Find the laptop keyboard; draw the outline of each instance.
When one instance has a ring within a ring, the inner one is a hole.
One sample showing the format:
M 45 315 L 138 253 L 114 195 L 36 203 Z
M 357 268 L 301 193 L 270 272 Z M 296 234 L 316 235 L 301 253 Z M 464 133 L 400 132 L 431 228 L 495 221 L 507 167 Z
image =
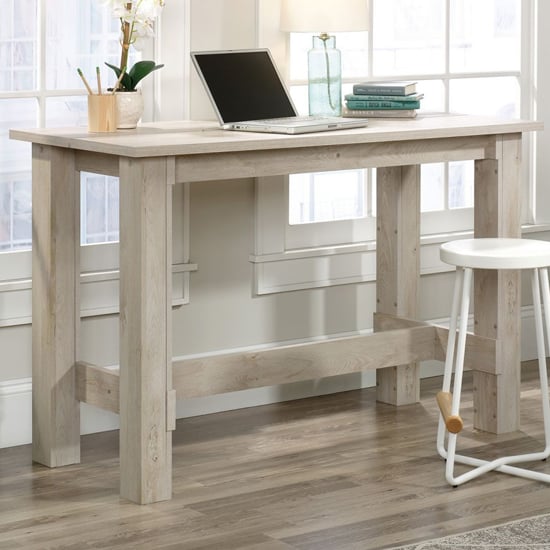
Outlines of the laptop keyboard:
M 264 123 L 269 124 L 276 123 L 274 124 L 280 123 L 284 123 L 305 122 L 323 119 L 324 117 L 315 116 L 311 115 L 306 115 L 304 116 L 297 116 L 277 118 L 260 120 L 254 120 L 255 123 Z

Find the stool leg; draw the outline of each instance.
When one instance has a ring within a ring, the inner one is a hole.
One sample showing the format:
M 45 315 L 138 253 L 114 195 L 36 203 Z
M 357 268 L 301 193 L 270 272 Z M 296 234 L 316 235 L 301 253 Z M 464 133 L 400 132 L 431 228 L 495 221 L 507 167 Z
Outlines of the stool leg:
M 452 415 L 459 415 L 462 382 L 467 331 L 472 275 L 472 268 L 464 268 L 460 313 L 460 322 L 458 332 L 453 390 L 451 410 Z M 457 485 L 461 483 L 460 478 L 454 478 L 454 470 L 457 434 L 450 433 L 448 439 L 448 448 L 446 468 L 446 479 L 450 485 Z
M 455 454 L 456 442 L 456 435 L 449 433 L 449 447 L 446 471 L 447 482 L 455 486 L 459 485 L 492 470 L 522 477 L 528 479 L 550 483 L 550 474 L 543 473 L 524 468 L 513 466 L 518 463 L 544 459 L 550 456 L 550 405 L 548 391 L 543 320 L 542 315 L 540 286 L 542 288 L 547 334 L 547 339 L 550 346 L 550 293 L 547 269 L 540 269 L 540 282 L 538 269 L 531 270 L 531 279 L 537 343 L 537 350 L 539 365 L 546 446 L 545 450 L 541 452 L 501 457 L 490 461 Z M 457 377 L 462 368 L 458 361 L 464 360 L 460 353 L 464 344 L 461 331 L 464 325 L 462 318 L 459 333 L 459 340 L 457 348 L 457 365 L 455 375 L 455 394 L 460 393 L 460 382 Z M 453 477 L 453 462 L 456 462 L 474 467 L 473 469 L 457 477 Z M 455 404 L 455 395 L 453 395 L 453 411 Z M 464 312 L 464 303 L 462 309 Z
M 537 344 L 539 364 L 539 368 L 543 414 L 545 433 L 545 459 L 550 455 L 550 409 L 548 380 L 546 362 L 546 347 L 544 343 L 545 339 L 543 328 L 542 316 L 540 313 L 540 295 L 537 302 L 538 306 L 538 315 L 541 321 L 537 320 Z M 544 319 L 546 327 L 546 343 L 550 348 L 550 288 L 547 268 L 543 268 L 539 270 L 540 276 L 540 281 L 534 279 L 533 283 L 537 285 L 537 290 L 542 286 L 542 296 L 544 307 Z M 535 305 L 535 295 L 533 295 L 533 301 Z M 533 278 L 538 280 L 538 277 Z
M 457 267 L 456 272 L 448 336 L 442 391 L 446 392 L 450 391 L 453 368 L 455 351 L 455 347 L 457 324 L 460 302 L 460 296 L 462 291 L 464 270 L 460 267 Z M 438 452 L 443 458 L 447 458 L 447 452 L 445 448 L 445 439 L 446 429 L 442 413 L 440 413 L 437 436 L 437 448 Z

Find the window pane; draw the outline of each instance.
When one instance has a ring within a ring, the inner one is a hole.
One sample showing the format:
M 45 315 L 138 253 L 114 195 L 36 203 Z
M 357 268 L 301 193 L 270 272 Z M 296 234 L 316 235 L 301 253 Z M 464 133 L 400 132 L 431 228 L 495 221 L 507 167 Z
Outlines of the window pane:
M 441 80 L 423 80 L 418 83 L 417 90 L 425 95 L 421 102 L 420 112 L 444 112 L 446 108 L 445 105 L 445 86 Z
M 46 18 L 46 85 L 48 89 L 75 89 L 84 87 L 76 71 L 79 67 L 95 89 L 95 67 L 100 66 L 103 75 L 102 82 L 104 87 L 109 84 L 114 84 L 115 78 L 113 71 L 104 65 L 105 61 L 118 65 L 120 56 L 119 36 L 120 32 L 120 23 L 111 13 L 105 3 L 98 0 L 48 0 Z M 136 55 L 133 51 L 130 59 L 135 59 Z M 61 12 L 64 17 L 58 17 Z
M 307 84 L 303 86 L 293 86 L 290 88 L 290 92 L 292 100 L 299 114 L 303 115 L 307 115 L 309 111 L 308 94 L 308 89 Z
M 462 162 L 449 162 L 449 192 L 448 205 L 449 209 L 466 208 L 470 208 L 474 206 L 474 161 L 464 161 Z
M 373 29 L 373 64 L 374 74 L 382 76 L 398 74 L 431 73 L 444 71 L 445 55 L 444 41 L 445 37 L 445 3 L 440 0 L 424 0 L 420 2 L 413 0 L 385 0 L 374 2 Z
M 450 67 L 453 72 L 461 71 L 504 70 L 518 70 L 520 66 L 521 40 L 521 0 L 463 0 L 459 2 L 450 2 L 451 9 L 450 18 Z
M 450 111 L 455 112 L 472 114 L 495 115 L 507 118 L 519 118 L 519 100 L 520 92 L 518 79 L 512 77 L 501 77 L 497 78 L 482 78 L 460 79 L 450 80 Z
M 0 250 L 26 249 L 31 247 L 31 163 L 30 144 L 8 139 L 8 132 L 9 128 L 26 127 L 35 127 L 37 122 L 37 102 L 33 99 L 5 99 L 0 101 Z
M 342 51 L 342 76 L 344 79 L 348 78 L 361 77 L 368 73 L 368 33 L 364 32 L 352 32 L 348 33 L 336 33 L 336 47 Z
M 357 219 L 365 216 L 364 174 L 362 170 L 343 171 L 308 174 L 298 174 L 290 176 L 289 185 L 290 206 L 289 221 L 291 225 L 296 224 L 331 221 L 347 219 Z
M 312 46 L 312 35 L 305 33 L 290 33 L 290 48 L 289 71 L 289 78 L 294 81 L 299 80 L 307 80 L 308 72 L 307 52 Z
M 446 200 L 445 185 L 445 163 L 426 164 L 421 166 L 421 212 L 427 212 L 440 211 L 448 209 L 469 208 L 473 207 L 474 179 L 474 164 L 473 161 L 448 162 L 448 196 Z
M 48 98 L 46 104 L 46 126 L 54 127 L 75 126 L 87 126 L 87 100 L 86 96 L 68 96 L 64 97 L 58 97 Z
M 9 91 L 28 90 L 36 88 L 36 40 L 37 4 L 36 0 L 0 0 L 0 91 Z
M 440 163 L 434 163 L 421 165 L 421 212 L 441 210 L 445 208 L 445 185 L 444 164 Z
M 119 182 L 118 178 L 112 177 L 108 177 L 107 180 L 107 236 L 109 241 L 118 241 L 119 237 Z
M 118 210 L 118 178 L 81 172 L 81 244 L 87 244 L 117 241 L 119 236 L 118 231 L 119 227 L 118 222 L 119 217 Z
M 0 251 L 6 251 L 18 249 L 21 250 L 30 248 L 32 232 L 31 207 L 32 202 L 31 195 L 31 190 L 30 171 L 25 174 L 21 174 L 22 179 L 3 179 L 0 183 Z
M 336 40 L 336 48 L 341 51 L 342 67 L 342 78 L 348 78 L 360 77 L 367 73 L 367 62 L 368 34 L 365 32 L 341 32 L 339 33 L 334 33 Z M 290 33 L 290 79 L 294 81 L 298 80 L 307 80 L 308 76 L 308 52 L 312 47 L 313 33 Z

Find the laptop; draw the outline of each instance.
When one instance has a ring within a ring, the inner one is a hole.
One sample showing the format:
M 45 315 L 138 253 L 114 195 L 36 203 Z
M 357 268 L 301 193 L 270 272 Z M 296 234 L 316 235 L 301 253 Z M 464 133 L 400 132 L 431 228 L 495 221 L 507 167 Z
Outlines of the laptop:
M 355 119 L 340 117 L 308 116 L 304 117 L 298 115 L 288 92 L 277 70 L 269 50 L 265 49 L 218 51 L 192 52 L 191 56 L 195 67 L 206 89 L 222 128 L 230 130 L 290 134 L 296 134 L 362 127 L 367 126 L 367 119 Z

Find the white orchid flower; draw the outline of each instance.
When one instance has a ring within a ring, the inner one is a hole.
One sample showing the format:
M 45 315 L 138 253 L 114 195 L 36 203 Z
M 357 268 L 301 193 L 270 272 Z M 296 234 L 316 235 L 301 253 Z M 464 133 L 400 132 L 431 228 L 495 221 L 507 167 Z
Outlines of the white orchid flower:
M 113 15 L 121 21 L 121 59 L 119 68 L 108 64 L 117 73 L 127 69 L 128 53 L 131 44 L 135 49 L 141 49 L 146 39 L 154 36 L 154 21 L 160 14 L 161 10 L 165 3 L 165 0 L 103 0 L 103 6 L 109 6 Z M 147 72 L 140 74 L 140 79 L 151 71 L 162 67 L 162 65 L 156 65 L 151 61 L 144 61 L 139 63 L 147 66 Z M 122 86 L 127 89 L 128 88 L 128 81 L 125 75 L 122 81 Z M 129 84 L 134 89 L 135 84 Z

